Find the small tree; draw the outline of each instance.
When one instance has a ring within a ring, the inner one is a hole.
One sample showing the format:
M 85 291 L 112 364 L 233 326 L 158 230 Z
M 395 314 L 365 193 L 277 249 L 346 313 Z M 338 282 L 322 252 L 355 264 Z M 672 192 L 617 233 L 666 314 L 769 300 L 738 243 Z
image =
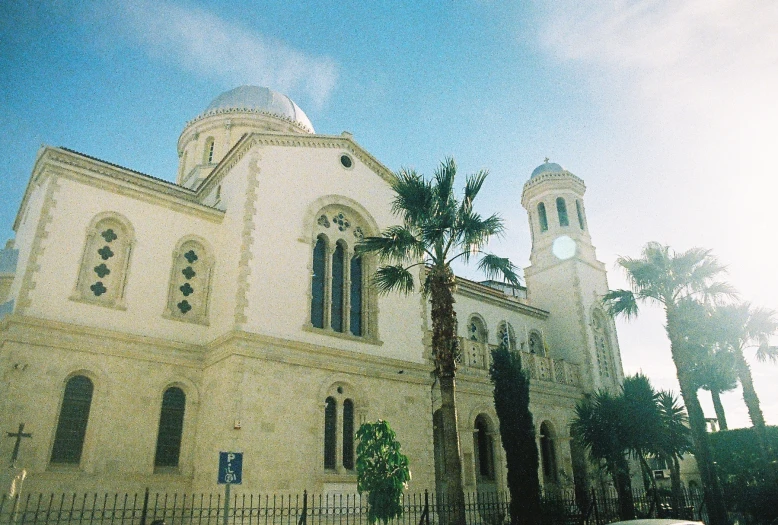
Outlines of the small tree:
M 539 459 L 532 414 L 529 409 L 529 379 L 522 369 L 519 355 L 510 352 L 502 343 L 499 348 L 492 351 L 491 380 L 494 385 L 494 397 L 495 409 L 500 422 L 500 436 L 506 456 L 507 470 L 507 481 L 511 499 L 510 510 L 512 525 L 539 525 L 541 516 L 540 487 L 538 473 Z
M 358 443 L 356 464 L 359 493 L 368 492 L 368 521 L 373 524 L 380 519 L 385 525 L 390 519 L 401 516 L 403 511 L 401 500 L 403 492 L 411 478 L 407 457 L 401 453 L 399 443 L 394 432 L 386 421 L 380 420 L 374 423 L 363 423 L 357 432 Z

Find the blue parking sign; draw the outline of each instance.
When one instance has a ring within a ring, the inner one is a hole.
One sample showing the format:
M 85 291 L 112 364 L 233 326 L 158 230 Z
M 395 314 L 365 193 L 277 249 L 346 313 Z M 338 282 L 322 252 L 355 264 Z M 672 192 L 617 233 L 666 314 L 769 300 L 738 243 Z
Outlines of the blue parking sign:
M 242 484 L 242 459 L 243 453 L 235 452 L 219 452 L 218 484 Z

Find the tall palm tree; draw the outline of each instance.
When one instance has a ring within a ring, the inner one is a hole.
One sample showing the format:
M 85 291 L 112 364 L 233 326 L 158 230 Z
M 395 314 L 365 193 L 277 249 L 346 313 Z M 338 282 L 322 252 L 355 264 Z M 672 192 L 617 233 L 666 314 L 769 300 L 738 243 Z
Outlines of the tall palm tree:
M 778 347 L 769 345 L 770 340 L 778 331 L 778 320 L 774 311 L 764 308 L 753 307 L 747 302 L 737 305 L 727 305 L 717 308 L 713 315 L 715 323 L 721 331 L 721 338 L 733 355 L 734 370 L 741 383 L 743 390 L 743 396 L 758 442 L 766 469 L 775 458 L 766 437 L 765 422 L 758 396 L 754 388 L 750 367 L 744 355 L 744 350 L 752 348 L 756 350 L 755 355 L 759 362 L 770 360 L 774 362 L 778 361 Z
M 698 345 L 688 345 L 681 323 L 684 307 L 697 301 L 709 303 L 723 297 L 735 295 L 731 285 L 716 280 L 726 270 L 709 251 L 697 247 L 681 253 L 674 253 L 669 247 L 651 241 L 644 248 L 640 258 L 621 257 L 616 261 L 624 269 L 632 290 L 612 290 L 603 298 L 610 315 L 623 315 L 628 318 L 637 317 L 639 301 L 661 306 L 665 311 L 666 328 L 683 400 L 688 412 L 695 453 L 703 484 L 705 501 L 710 517 L 710 525 L 727 525 L 727 514 L 720 495 L 719 484 L 714 471 L 703 411 L 698 399 L 695 372 L 699 357 L 693 349 Z
M 434 372 L 440 385 L 445 469 L 447 473 L 446 498 L 452 505 L 451 523 L 462 525 L 466 522 L 455 395 L 455 381 L 459 351 L 456 336 L 456 318 L 453 304 L 456 279 L 450 264 L 457 259 L 467 262 L 473 257 L 480 257 L 478 267 L 489 278 L 501 278 L 514 285 L 520 281 L 510 260 L 482 252 L 491 237 L 503 233 L 503 222 L 497 214 L 484 218 L 474 210 L 473 203 L 489 173 L 482 171 L 467 177 L 462 200 L 457 199 L 454 192 L 456 165 L 453 159 L 447 158 L 436 171 L 431 182 L 412 170 L 400 169 L 392 183 L 395 194 L 392 204 L 392 211 L 401 217 L 403 224 L 389 227 L 377 237 L 368 237 L 356 246 L 357 254 L 375 253 L 381 263 L 373 279 L 380 293 L 395 291 L 410 293 L 414 291 L 414 279 L 411 269 L 419 265 L 423 268 L 421 290 L 431 303 L 432 337 L 432 353 L 434 361 Z

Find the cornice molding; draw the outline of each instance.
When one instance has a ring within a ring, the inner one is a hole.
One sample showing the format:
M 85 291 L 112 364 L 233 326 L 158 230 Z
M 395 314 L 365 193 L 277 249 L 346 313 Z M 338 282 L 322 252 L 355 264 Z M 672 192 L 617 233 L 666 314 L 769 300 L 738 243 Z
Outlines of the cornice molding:
M 0 325 L 0 346 L 9 342 L 95 354 L 157 363 L 161 363 L 200 369 L 206 349 L 201 346 L 154 337 L 144 336 L 78 324 L 52 320 L 15 313 L 6 317 Z
M 484 285 L 457 277 L 456 282 L 457 288 L 455 293 L 500 307 L 508 309 L 518 313 L 530 316 L 539 319 L 544 320 L 548 318 L 550 312 L 534 307 L 530 306 L 508 297 L 502 292 L 490 288 Z

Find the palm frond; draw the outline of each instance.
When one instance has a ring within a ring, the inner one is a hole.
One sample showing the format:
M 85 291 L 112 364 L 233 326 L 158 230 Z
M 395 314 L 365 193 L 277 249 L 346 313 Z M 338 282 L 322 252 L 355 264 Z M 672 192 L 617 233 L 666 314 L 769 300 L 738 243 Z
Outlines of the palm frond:
M 519 276 L 516 272 L 516 267 L 512 264 L 508 258 L 503 258 L 493 254 L 485 254 L 478 263 L 478 269 L 484 272 L 488 279 L 492 279 L 497 278 L 502 279 L 514 286 L 520 286 Z
M 423 258 L 424 254 L 424 244 L 418 239 L 406 228 L 402 226 L 391 226 L 382 232 L 380 237 L 366 237 L 356 244 L 355 251 L 357 255 L 370 254 L 376 254 L 381 261 L 405 262 L 413 261 L 417 261 Z
M 457 168 L 453 158 L 449 157 L 443 160 L 440 165 L 436 170 L 434 174 L 435 183 L 433 188 L 436 204 L 442 214 L 450 213 L 456 210 L 458 204 L 453 191 Z
M 395 192 L 395 196 L 392 203 L 392 213 L 401 216 L 406 225 L 419 225 L 429 215 L 434 203 L 434 195 L 431 184 L 413 170 L 402 168 L 395 176 L 392 186 Z
M 470 211 L 472 208 L 472 203 L 479 192 L 488 174 L 488 170 L 482 170 L 477 173 L 467 177 L 464 191 L 464 195 L 461 207 L 463 211 Z
M 620 315 L 624 316 L 627 320 L 637 317 L 638 313 L 638 305 L 635 294 L 629 290 L 618 289 L 609 291 L 603 296 L 602 301 L 604 307 L 606 311 L 610 316 L 615 317 Z
M 771 346 L 766 344 L 758 345 L 755 355 L 757 360 L 761 362 L 770 361 L 774 363 L 778 363 L 778 346 Z
M 376 271 L 372 280 L 379 293 L 383 294 L 387 294 L 393 291 L 398 291 L 405 294 L 413 293 L 414 289 L 414 283 L 413 276 L 407 268 L 401 265 L 388 265 L 379 267 Z

